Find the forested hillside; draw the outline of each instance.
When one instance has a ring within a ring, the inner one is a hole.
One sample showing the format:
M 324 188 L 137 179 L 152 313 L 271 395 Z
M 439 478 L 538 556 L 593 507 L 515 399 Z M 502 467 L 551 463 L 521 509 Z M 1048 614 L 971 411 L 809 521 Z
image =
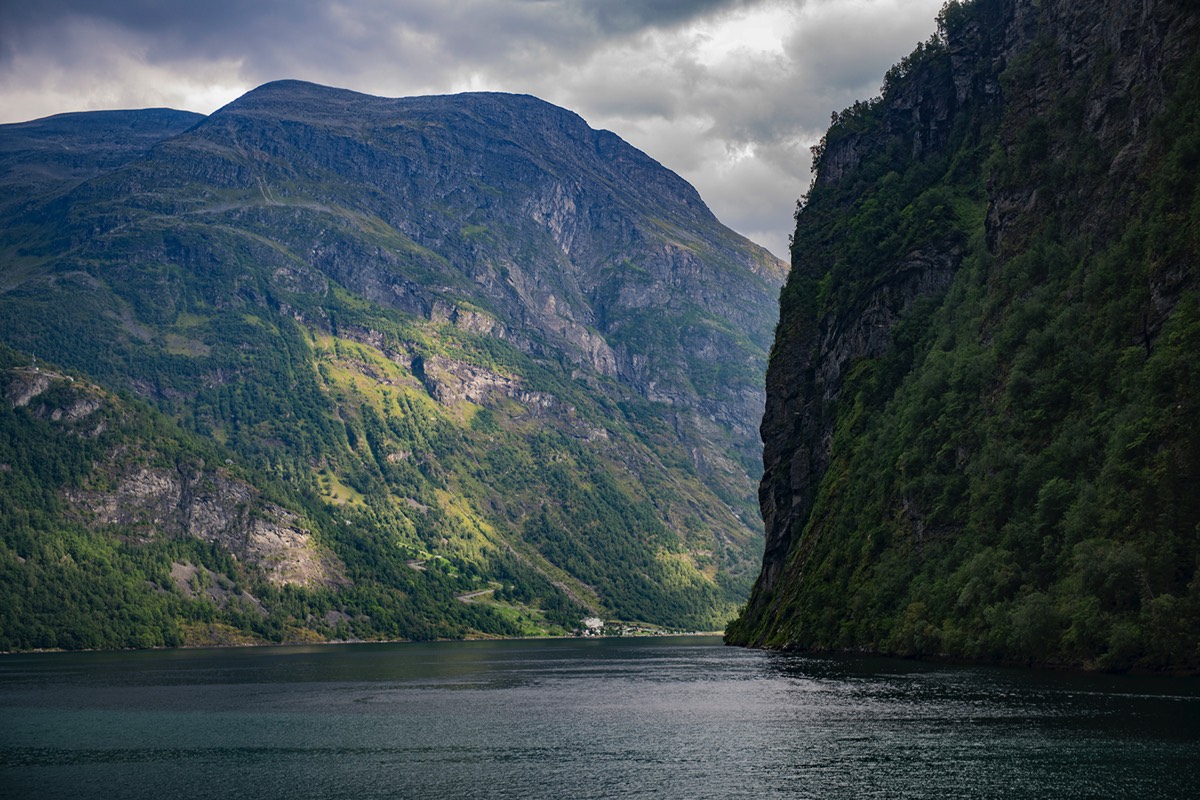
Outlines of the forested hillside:
M 1200 239 L 1200 20 L 1195 4 L 1174 0 L 951 1 L 938 17 L 938 32 L 886 75 L 881 96 L 838 113 L 816 152 L 815 182 L 798 210 L 792 262 L 769 371 L 762 508 L 767 527 L 767 553 L 751 601 L 727 634 L 733 643 L 818 650 L 859 650 L 1113 669 L 1200 670 L 1200 295 L 1196 281 Z
M 0 128 L 0 181 L 11 198 L 0 238 L 0 340 L 6 344 L 0 413 L 2 649 L 395 637 L 425 638 L 568 631 L 586 615 L 675 628 L 714 628 L 729 618 L 750 585 L 759 546 L 752 503 L 756 448 L 753 433 L 782 263 L 718 223 L 690 185 L 609 132 L 592 130 L 576 115 L 529 97 L 486 94 L 392 100 L 295 82 L 264 85 L 206 119 L 162 111 L 80 114 Z

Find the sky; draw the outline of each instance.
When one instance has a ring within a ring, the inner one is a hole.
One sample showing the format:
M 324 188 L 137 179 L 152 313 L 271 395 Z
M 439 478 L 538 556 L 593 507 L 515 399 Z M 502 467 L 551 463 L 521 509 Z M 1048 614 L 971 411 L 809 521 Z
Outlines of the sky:
M 0 0 L 0 122 L 24 121 L 61 112 L 126 108 L 167 107 L 209 113 L 260 84 L 289 77 L 389 97 L 480 91 L 528 93 L 579 113 L 592 127 L 610 129 L 692 183 L 722 222 L 786 259 L 796 202 L 812 177 L 809 148 L 821 138 L 833 112 L 878 94 L 885 71 L 933 33 L 942 0 L 249 0 Z

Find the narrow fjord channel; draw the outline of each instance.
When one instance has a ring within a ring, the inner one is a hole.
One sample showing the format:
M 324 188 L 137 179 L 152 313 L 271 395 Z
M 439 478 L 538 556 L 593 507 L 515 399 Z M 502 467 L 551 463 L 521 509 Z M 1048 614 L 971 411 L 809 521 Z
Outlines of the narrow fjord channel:
M 916 797 L 1183 797 L 1195 789 L 1193 769 L 1200 760 L 1200 693 L 1192 682 L 1154 678 L 1056 673 L 859 658 L 817 658 L 722 647 L 715 636 L 592 640 L 527 640 L 165 651 L 25 654 L 0 656 L 0 795 L 10 798 L 157 798 L 280 797 L 293 798 L 690 798 Z

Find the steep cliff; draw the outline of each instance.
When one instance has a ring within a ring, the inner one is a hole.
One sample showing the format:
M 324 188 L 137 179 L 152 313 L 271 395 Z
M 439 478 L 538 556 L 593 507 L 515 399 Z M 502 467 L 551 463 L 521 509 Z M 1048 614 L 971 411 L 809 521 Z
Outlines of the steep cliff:
M 1200 586 L 1197 580 L 1200 460 L 1200 389 L 1191 356 L 1200 344 L 1196 275 L 1200 80 L 1198 11 L 1190 4 L 1168 0 L 1059 1 L 981 0 L 946 5 L 936 35 L 888 73 L 880 97 L 838 113 L 816 153 L 814 185 L 798 210 L 792 264 L 768 374 L 768 401 L 762 427 L 765 473 L 759 494 L 767 536 L 764 566 L 746 610 L 728 629 L 730 642 L 777 647 L 866 650 L 1092 666 L 1194 669 L 1200 666 Z

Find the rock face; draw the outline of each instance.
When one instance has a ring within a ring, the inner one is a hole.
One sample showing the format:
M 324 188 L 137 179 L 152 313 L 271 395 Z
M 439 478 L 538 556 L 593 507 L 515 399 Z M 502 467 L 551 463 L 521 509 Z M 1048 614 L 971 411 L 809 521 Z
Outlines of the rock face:
M 251 485 L 193 467 L 181 466 L 174 470 L 141 467 L 122 476 L 113 491 L 69 491 L 68 502 L 87 515 L 91 524 L 116 526 L 122 531 L 147 538 L 191 536 L 216 544 L 263 573 L 269 582 L 276 585 L 335 586 L 343 582 L 336 558 L 316 546 L 309 531 L 300 526 L 297 515 L 276 505 L 261 501 L 258 493 Z
M 1188 638 L 1197 626 L 1194 544 L 1197 502 L 1145 461 L 1161 458 L 1194 475 L 1194 433 L 1178 442 L 1172 420 L 1195 403 L 1194 388 L 1182 378 L 1168 399 L 1144 382 L 1181 353 L 1196 288 L 1196 242 L 1169 232 L 1195 194 L 1196 181 L 1175 174 L 1180 154 L 1195 146 L 1195 52 L 1200 32 L 1196 9 L 1181 2 L 980 0 L 946 5 L 936 36 L 887 73 L 882 97 L 841 112 L 817 149 L 814 185 L 801 210 L 767 383 L 761 508 L 766 525 L 765 562 L 748 607 L 727 635 L 735 643 L 816 649 L 859 649 L 1099 666 L 1196 667 L 1200 660 Z M 1142 599 L 1113 599 L 1084 565 L 1097 552 L 1127 551 L 1143 577 Z M 1143 415 L 1156 455 L 1119 447 L 1103 420 Z M 1181 614 L 1169 645 L 1155 642 L 1162 596 Z M 1138 492 L 1160 498 L 1158 519 L 1132 510 Z M 1110 398 L 1117 362 L 1123 364 L 1121 398 Z M 1161 574 L 1145 564 L 1172 562 Z M 1115 487 L 1118 471 L 1131 482 Z
M 261 572 L 271 584 L 317 587 L 345 584 L 343 569 L 327 548 L 318 546 L 295 513 L 263 499 L 255 487 L 206 466 L 202 458 L 183 459 L 172 468 L 145 465 L 148 454 L 143 443 L 127 438 L 104 454 L 90 483 L 116 483 L 112 488 L 98 489 L 87 485 L 67 488 L 62 493 L 73 514 L 83 515 L 89 526 L 110 526 L 118 536 L 143 541 L 175 537 L 192 537 L 216 544 Z M 50 370 L 21 368 L 0 371 L 0 379 L 7 384 L 4 395 L 11 409 L 24 409 L 46 422 L 55 437 L 74 437 L 94 440 L 107 431 L 120 402 L 99 388 Z

